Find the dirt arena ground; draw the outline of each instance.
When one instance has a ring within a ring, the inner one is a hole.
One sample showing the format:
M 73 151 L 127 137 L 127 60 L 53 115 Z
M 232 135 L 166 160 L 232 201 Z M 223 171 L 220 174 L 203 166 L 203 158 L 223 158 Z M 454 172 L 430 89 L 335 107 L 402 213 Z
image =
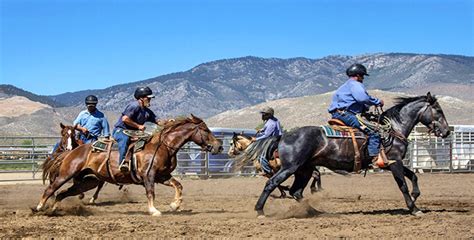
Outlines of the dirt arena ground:
M 422 194 L 416 204 L 426 213 L 419 218 L 408 214 L 403 198 L 390 174 L 370 174 L 365 178 L 359 175 L 344 176 L 336 175 L 323 175 L 323 183 L 324 191 L 314 194 L 306 190 L 303 204 L 290 199 L 269 198 L 265 208 L 268 217 L 264 219 L 257 219 L 253 207 L 265 183 L 265 178 L 238 178 L 201 180 L 185 179 L 181 181 L 184 187 L 184 202 L 181 212 L 170 212 L 168 205 L 173 199 L 174 190 L 164 186 L 157 186 L 156 206 L 164 214 L 156 219 L 146 214 L 146 198 L 142 186 L 128 186 L 126 192 L 118 190 L 116 186 L 106 185 L 96 205 L 89 205 L 75 197 L 66 199 L 57 212 L 32 213 L 30 207 L 35 207 L 45 186 L 34 184 L 0 185 L 0 238 L 14 238 L 27 237 L 31 238 L 72 237 L 97 238 L 106 237 L 161 238 L 219 237 L 232 238 L 359 238 L 419 238 L 423 239 L 442 238 L 474 238 L 474 174 L 418 174 Z M 88 192 L 86 198 L 93 194 Z

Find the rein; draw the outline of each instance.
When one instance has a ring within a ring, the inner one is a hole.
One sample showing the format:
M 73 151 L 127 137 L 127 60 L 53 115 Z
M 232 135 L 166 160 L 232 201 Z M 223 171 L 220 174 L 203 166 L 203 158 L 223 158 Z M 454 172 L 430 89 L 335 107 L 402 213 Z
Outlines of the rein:
M 161 145 L 162 143 L 168 150 L 168 152 L 176 152 L 180 149 L 179 148 L 173 147 L 168 143 L 166 143 L 165 139 L 165 135 L 166 135 L 172 130 L 167 130 L 169 131 L 164 132 L 161 134 L 159 143 L 157 145 L 150 163 L 147 169 L 146 174 L 148 176 L 151 169 L 157 152 Z M 202 122 L 196 126 L 195 131 L 192 136 L 194 136 L 199 132 L 200 126 L 204 124 L 204 122 Z M 201 142 L 204 143 L 204 139 L 201 133 L 200 132 L 201 138 Z
M 430 118 L 431 116 L 430 123 L 428 125 L 429 133 L 431 133 L 435 132 L 436 129 L 435 128 L 434 117 L 433 108 L 429 102 L 428 104 L 425 108 L 425 110 L 418 114 L 417 118 L 421 123 L 421 118 L 425 113 L 428 109 L 429 107 L 430 111 Z

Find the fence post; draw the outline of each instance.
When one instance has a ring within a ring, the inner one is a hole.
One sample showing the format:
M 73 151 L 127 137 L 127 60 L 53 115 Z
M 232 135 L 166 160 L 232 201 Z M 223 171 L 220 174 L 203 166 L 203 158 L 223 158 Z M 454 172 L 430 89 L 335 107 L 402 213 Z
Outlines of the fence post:
M 35 179 L 36 171 L 35 172 L 36 168 L 35 163 L 36 155 L 35 146 L 36 146 L 35 142 L 35 138 L 31 137 L 32 151 L 32 155 L 31 159 L 32 163 L 32 178 Z

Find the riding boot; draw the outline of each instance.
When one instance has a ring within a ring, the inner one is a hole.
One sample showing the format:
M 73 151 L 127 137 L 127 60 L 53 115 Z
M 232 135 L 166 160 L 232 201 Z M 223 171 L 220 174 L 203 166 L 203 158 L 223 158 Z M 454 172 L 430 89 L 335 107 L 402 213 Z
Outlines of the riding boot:
M 122 172 L 128 172 L 129 170 L 128 161 L 126 161 L 124 160 L 119 166 L 119 170 Z
M 395 160 L 388 160 L 385 154 L 381 151 L 378 156 L 373 157 L 372 160 L 372 168 L 374 169 L 387 167 L 392 164 L 396 162 Z

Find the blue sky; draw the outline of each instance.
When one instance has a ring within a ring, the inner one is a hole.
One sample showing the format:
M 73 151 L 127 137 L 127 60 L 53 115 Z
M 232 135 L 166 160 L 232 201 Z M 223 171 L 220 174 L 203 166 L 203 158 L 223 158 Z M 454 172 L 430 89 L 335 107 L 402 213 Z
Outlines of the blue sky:
M 37 94 L 49 95 L 88 89 L 99 89 L 122 83 L 137 81 L 169 73 L 187 70 L 201 63 L 221 59 L 248 56 L 287 58 L 296 57 L 318 58 L 333 54 L 354 55 L 382 52 L 393 52 L 474 55 L 474 0 L 421 0 L 417 1 L 399 0 L 327 0 L 323 1 L 281 0 L 268 1 L 248 0 L 176 0 L 162 1 L 154 0 L 0 0 L 0 84 L 11 84 Z

